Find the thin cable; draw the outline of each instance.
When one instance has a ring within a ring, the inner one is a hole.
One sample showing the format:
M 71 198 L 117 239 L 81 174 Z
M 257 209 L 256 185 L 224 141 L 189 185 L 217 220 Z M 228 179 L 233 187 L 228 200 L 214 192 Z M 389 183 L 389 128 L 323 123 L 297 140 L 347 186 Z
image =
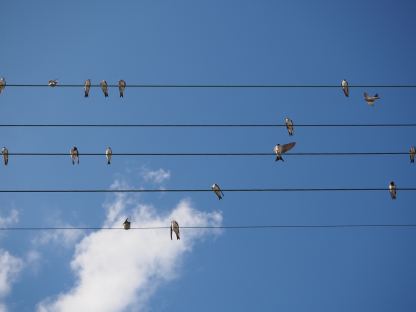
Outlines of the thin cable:
M 158 127 L 162 128 L 167 127 L 171 128 L 176 127 L 245 127 L 287 127 L 283 124 L 0 124 L 0 127 L 107 127 L 120 128 L 124 127 L 129 128 L 136 127 L 140 128 L 151 127 L 155 128 Z M 294 127 L 416 127 L 416 123 L 395 123 L 391 124 L 385 123 L 378 124 L 298 124 Z
M 335 85 L 331 84 L 318 84 L 314 85 L 308 84 L 128 84 L 126 88 L 342 88 L 339 84 Z M 349 88 L 416 88 L 416 84 L 357 84 L 355 85 L 349 85 Z M 47 84 L 7 84 L 6 87 L 52 87 Z M 68 87 L 83 88 L 85 84 L 58 84 L 52 88 L 63 87 Z M 118 88 L 118 84 L 109 84 L 108 88 Z M 95 88 L 99 88 L 100 84 L 92 84 L 91 87 Z
M 331 228 L 416 228 L 416 224 L 332 224 L 334 225 L 327 224 L 323 225 L 245 225 L 223 226 L 181 226 L 180 229 L 248 229 L 252 230 L 257 229 L 297 229 L 302 228 L 309 229 L 324 228 L 322 229 Z M 0 227 L 0 231 L 19 231 L 52 230 L 121 230 L 125 231 L 125 229 L 121 227 Z M 132 227 L 128 230 L 149 230 L 170 229 L 170 226 L 158 226 L 154 227 Z
M 8 189 L 10 190 L 0 189 L 0 193 L 176 193 L 199 192 L 212 192 L 212 189 L 198 189 L 192 188 L 194 189 Z M 388 188 L 382 187 L 384 188 L 260 188 L 222 189 L 223 192 L 357 192 L 388 191 Z M 399 191 L 416 191 L 416 187 L 401 187 L 396 189 Z

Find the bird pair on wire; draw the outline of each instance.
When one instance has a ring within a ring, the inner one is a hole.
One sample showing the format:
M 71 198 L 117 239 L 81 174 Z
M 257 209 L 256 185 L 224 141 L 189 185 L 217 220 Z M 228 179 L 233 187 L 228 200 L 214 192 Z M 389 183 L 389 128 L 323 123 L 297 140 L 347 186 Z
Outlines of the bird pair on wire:
M 72 162 L 73 166 L 75 163 L 79 164 L 79 152 L 77 147 L 75 146 L 73 146 L 70 150 L 70 155 Z M 110 165 L 111 163 L 112 154 L 112 150 L 111 147 L 107 147 L 105 151 L 105 155 L 107 160 L 107 164 Z
M 172 220 L 171 222 L 170 231 L 171 241 L 173 238 L 173 233 L 175 233 L 177 240 L 180 240 L 180 234 L 179 225 L 177 221 L 176 220 Z M 131 227 L 131 221 L 128 220 L 128 218 L 124 221 L 123 226 L 123 227 L 125 230 L 129 230 Z
M 373 96 L 368 95 L 367 92 L 364 92 L 364 100 L 366 101 L 368 105 L 372 106 L 374 105 L 376 100 L 380 99 L 380 98 L 377 93 Z M 343 79 L 341 82 L 341 86 L 345 96 L 348 97 L 349 97 L 349 86 L 347 80 Z

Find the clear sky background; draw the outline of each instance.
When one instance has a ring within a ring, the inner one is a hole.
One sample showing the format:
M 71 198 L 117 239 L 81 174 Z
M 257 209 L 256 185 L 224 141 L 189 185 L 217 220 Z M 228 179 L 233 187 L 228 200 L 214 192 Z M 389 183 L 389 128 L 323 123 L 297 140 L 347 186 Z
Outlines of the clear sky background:
M 105 78 L 112 85 L 122 78 L 128 83 L 217 84 L 339 84 L 344 77 L 352 84 L 416 84 L 415 1 L 397 1 L 185 1 L 7 1 L 0 10 L 1 42 L 0 73 L 9 84 L 30 83 L 41 84 L 56 78 L 63 84 L 81 84 L 89 77 L 94 84 Z M 170 241 L 169 231 L 2 232 L 0 238 L 0 311 L 394 311 L 416 311 L 416 229 L 298 229 L 205 231 L 183 230 L 181 241 Z M 414 89 L 354 88 L 347 99 L 339 88 L 301 89 L 128 89 L 121 100 L 113 87 L 108 99 L 95 87 L 85 100 L 82 88 L 6 88 L 0 96 L 0 123 L 254 123 L 281 124 L 287 115 L 297 123 L 415 123 Z M 117 196 L 102 194 L 1 194 L 0 222 L 2 226 L 27 227 L 70 226 L 118 226 L 129 215 L 135 226 L 159 224 L 168 226 L 171 217 L 185 225 L 312 224 L 351 224 L 416 223 L 415 192 L 400 192 L 394 202 L 387 192 L 309 193 L 227 193 L 221 202 L 211 193 L 178 193 Z M 411 165 L 407 155 L 366 157 L 285 157 L 285 162 L 274 163 L 274 157 L 213 157 L 209 158 L 115 157 L 108 167 L 104 157 L 81 157 L 79 166 L 73 166 L 69 157 L 11 157 L 7 167 L 0 167 L 0 188 L 106 188 L 124 186 L 135 188 L 208 188 L 215 182 L 226 188 L 269 187 L 386 187 L 392 179 L 400 187 L 415 187 L 416 165 Z M 295 152 L 389 151 L 405 152 L 416 143 L 415 128 L 296 128 L 292 139 L 283 128 L 205 128 L 191 129 L 129 128 L 125 129 L 1 128 L 0 144 L 8 147 L 10 152 L 67 152 L 75 144 L 81 152 L 103 152 L 108 145 L 116 152 L 271 152 L 275 144 L 296 141 Z M 363 101 L 363 92 L 378 93 L 381 98 L 372 108 Z

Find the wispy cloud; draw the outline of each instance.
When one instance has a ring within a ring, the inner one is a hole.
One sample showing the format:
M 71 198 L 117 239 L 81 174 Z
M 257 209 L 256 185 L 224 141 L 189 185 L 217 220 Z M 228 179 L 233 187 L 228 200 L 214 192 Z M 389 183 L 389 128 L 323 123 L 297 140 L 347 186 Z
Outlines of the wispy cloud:
M 179 275 L 181 262 L 185 253 L 191 251 L 195 243 L 204 236 L 211 235 L 219 235 L 219 231 L 203 229 L 182 230 L 181 240 L 171 242 L 169 228 L 160 230 L 100 230 L 86 236 L 76 247 L 75 253 L 71 263 L 71 267 L 76 276 L 76 282 L 72 289 L 53 298 L 48 298 L 38 305 L 38 312 L 55 311 L 63 312 L 70 311 L 98 311 L 102 312 L 123 311 L 128 308 L 137 311 L 142 310 L 150 297 L 160 284 L 171 280 Z M 131 203 L 131 198 L 124 196 L 118 196 L 112 204 L 107 205 L 107 218 L 104 226 L 120 227 L 123 220 L 127 215 L 131 216 L 133 227 L 168 227 L 172 218 L 177 220 L 181 226 L 191 225 L 200 226 L 219 225 L 223 222 L 221 212 L 201 212 L 192 207 L 192 203 L 188 200 L 182 200 L 169 214 L 161 215 L 151 206 L 135 203 L 133 209 L 126 209 Z
M 0 301 L 9 294 L 12 285 L 15 281 L 22 269 L 23 269 L 24 263 L 21 259 L 12 255 L 7 251 L 3 249 L 0 249 Z M 4 303 L 0 302 L 0 311 L 8 311 Z
M 158 184 L 160 184 L 170 179 L 171 175 L 169 170 L 165 170 L 162 168 L 157 169 L 159 170 L 151 170 L 147 168 L 143 168 L 142 173 L 143 179 L 147 182 Z
M 2 216 L 0 216 L 0 227 L 6 227 L 10 225 L 15 224 L 18 222 L 19 218 L 19 214 L 17 210 L 15 209 L 11 209 L 9 215 L 4 217 Z

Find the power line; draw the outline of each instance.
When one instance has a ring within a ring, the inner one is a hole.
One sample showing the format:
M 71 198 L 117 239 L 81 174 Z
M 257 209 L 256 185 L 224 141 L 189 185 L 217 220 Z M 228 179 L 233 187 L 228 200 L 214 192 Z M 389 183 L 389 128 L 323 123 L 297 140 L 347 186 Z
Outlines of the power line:
M 345 224 L 303 225 L 296 225 L 290 224 L 288 225 L 243 225 L 221 226 L 181 226 L 180 229 L 248 229 L 252 230 L 259 229 L 298 229 L 300 228 L 309 229 L 324 228 L 322 229 L 333 228 L 416 228 L 416 224 Z M 0 227 L 0 231 L 20 231 L 53 230 L 121 230 L 125 231 L 124 227 Z M 170 229 L 170 226 L 157 226 L 153 227 L 131 227 L 130 230 L 151 230 Z
M 126 88 L 341 88 L 341 85 L 327 84 L 253 84 L 152 84 L 128 84 Z M 416 84 L 357 84 L 355 85 L 349 85 L 349 88 L 416 88 Z M 45 83 L 46 84 L 7 84 L 6 87 L 52 87 Z M 79 88 L 84 87 L 84 84 L 57 84 L 54 88 L 60 87 Z M 108 88 L 118 88 L 118 84 L 108 84 Z M 91 84 L 92 89 L 102 87 L 98 84 Z
M 0 189 L 0 193 L 176 193 L 199 192 L 214 192 L 210 189 L 201 189 L 191 188 L 189 189 L 7 189 Z M 388 191 L 389 189 L 385 187 L 381 188 L 239 188 L 222 189 L 223 192 L 359 192 Z M 396 189 L 399 191 L 416 191 L 416 187 L 401 187 Z
M 0 124 L 0 127 L 107 127 L 120 128 L 124 127 L 129 128 L 136 127 L 140 128 L 151 127 L 161 127 L 159 128 L 168 127 L 170 128 L 177 127 L 236 127 L 234 128 L 241 127 L 286 127 L 286 124 Z M 367 123 L 361 124 L 358 123 L 354 124 L 318 124 L 298 124 L 294 127 L 416 127 L 416 123 L 393 123 L 391 124 L 387 123 L 371 124 Z

